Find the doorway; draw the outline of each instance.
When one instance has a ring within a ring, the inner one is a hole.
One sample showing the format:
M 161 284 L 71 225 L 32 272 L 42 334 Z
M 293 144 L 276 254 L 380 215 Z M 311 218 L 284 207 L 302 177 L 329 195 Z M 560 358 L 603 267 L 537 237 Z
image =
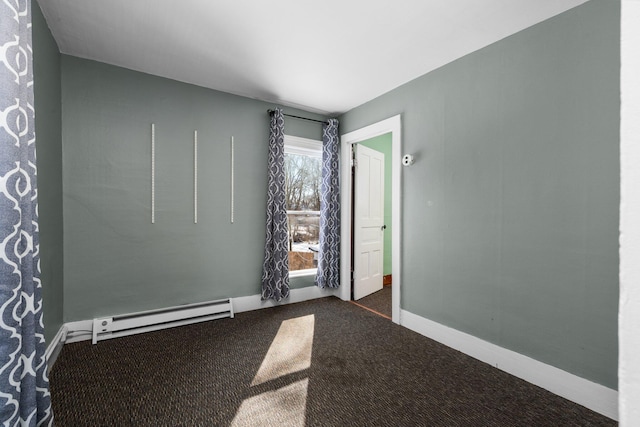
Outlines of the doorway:
M 392 159 L 391 176 L 392 229 L 391 234 L 391 273 L 393 281 L 392 290 L 392 322 L 400 324 L 401 273 L 400 268 L 400 210 L 401 166 L 400 162 L 401 154 L 401 116 L 397 115 L 349 133 L 342 135 L 341 159 L 350 159 L 353 145 L 378 136 L 391 133 L 391 155 Z M 351 165 L 349 161 L 342 161 L 341 170 L 341 204 L 342 208 L 341 221 L 343 225 L 341 229 L 341 281 L 344 285 L 339 288 L 338 295 L 341 299 L 347 301 L 351 300 L 352 242 L 351 230 L 352 222 L 352 210 L 351 201 L 353 196 L 351 170 Z
M 384 276 L 391 278 L 391 234 L 392 230 L 391 219 L 391 167 L 392 163 L 391 146 L 391 134 L 385 134 L 353 145 L 355 164 L 352 169 L 353 197 L 352 242 L 352 266 L 354 274 L 352 281 L 352 298 L 366 307 L 366 301 L 372 300 L 383 310 L 379 311 L 391 319 L 391 292 L 384 292 L 389 297 L 378 301 L 379 291 L 383 290 Z

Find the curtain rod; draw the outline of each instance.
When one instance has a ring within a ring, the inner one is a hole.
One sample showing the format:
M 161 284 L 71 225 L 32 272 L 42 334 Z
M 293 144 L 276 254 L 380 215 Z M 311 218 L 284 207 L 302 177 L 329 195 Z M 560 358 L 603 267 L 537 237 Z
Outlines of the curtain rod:
M 304 120 L 311 121 L 319 123 L 327 123 L 327 120 L 320 120 L 309 118 L 299 116 L 283 113 L 283 115 L 289 117 Z M 271 113 L 276 110 L 269 109 L 267 113 Z

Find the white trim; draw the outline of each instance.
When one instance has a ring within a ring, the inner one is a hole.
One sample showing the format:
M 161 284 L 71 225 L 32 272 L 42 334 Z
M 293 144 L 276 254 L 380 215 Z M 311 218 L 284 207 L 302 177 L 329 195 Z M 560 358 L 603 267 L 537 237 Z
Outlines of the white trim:
M 618 420 L 618 392 L 614 390 L 562 370 L 529 357 L 501 347 L 468 334 L 440 324 L 402 309 L 401 317 L 403 326 L 425 336 L 491 365 L 499 369 L 574 402 L 615 420 Z
M 54 364 L 58 356 L 60 348 L 64 345 L 66 339 L 68 328 L 64 325 L 62 325 L 57 333 L 47 347 L 45 354 L 45 357 L 47 361 L 47 370 L 50 371 Z
M 313 269 L 294 270 L 290 270 L 289 273 L 289 278 L 302 277 L 312 276 L 317 274 L 317 268 L 311 268 Z
M 276 306 L 289 304 L 336 295 L 334 289 L 322 289 L 315 286 L 306 287 L 290 290 L 290 295 L 288 299 L 278 302 L 271 300 L 262 301 L 260 294 L 248 296 L 232 298 L 234 312 L 237 313 L 272 307 Z
M 620 154 L 620 217 L 619 316 L 618 320 L 619 352 L 618 368 L 620 425 L 629 426 L 637 426 L 640 421 L 640 337 L 638 331 L 640 320 L 640 227 L 640 188 L 638 184 L 640 177 L 640 105 L 640 82 L 637 77 L 640 70 L 640 59 L 638 52 L 640 45 L 640 0 L 624 0 L 621 4 L 621 49 L 620 90 L 621 95 Z
M 86 320 L 70 322 L 63 324 L 67 329 L 67 339 L 65 340 L 65 344 L 69 343 L 73 343 L 82 341 L 91 340 L 92 336 L 93 320 Z
M 341 224 L 351 224 L 351 204 L 352 190 L 350 166 L 349 162 L 352 145 L 371 138 L 388 133 L 392 133 L 392 276 L 393 280 L 392 293 L 392 321 L 400 324 L 401 268 L 400 262 L 401 210 L 401 116 L 397 115 L 392 117 L 346 134 L 342 135 L 341 162 Z M 350 227 L 341 226 L 341 286 L 337 294 L 341 299 L 346 301 L 351 300 L 350 277 L 351 242 Z
M 285 154 L 289 154 L 304 155 L 317 158 L 322 158 L 322 141 L 289 135 L 284 135 L 284 150 Z

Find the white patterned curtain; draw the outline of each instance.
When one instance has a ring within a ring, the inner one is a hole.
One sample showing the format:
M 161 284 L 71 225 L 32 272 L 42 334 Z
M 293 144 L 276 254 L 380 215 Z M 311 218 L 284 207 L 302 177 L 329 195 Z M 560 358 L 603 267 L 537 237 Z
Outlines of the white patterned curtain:
M 268 168 L 267 209 L 265 252 L 262 279 L 262 300 L 273 299 L 279 301 L 289 297 L 288 231 L 285 192 L 284 149 L 284 115 L 282 109 L 277 108 L 271 112 L 269 143 Z
M 320 224 L 319 247 L 317 275 L 315 281 L 316 285 L 321 288 L 337 288 L 340 284 L 340 206 L 339 155 L 338 119 L 329 119 L 323 126 L 322 177 L 320 203 Z
M 27 0 L 4 0 L 0 5 L 0 371 L 0 422 L 7 426 L 29 426 L 52 425 L 53 420 L 46 368 L 45 347 L 39 261 L 35 136 L 34 125 L 33 76 L 31 38 L 31 3 Z

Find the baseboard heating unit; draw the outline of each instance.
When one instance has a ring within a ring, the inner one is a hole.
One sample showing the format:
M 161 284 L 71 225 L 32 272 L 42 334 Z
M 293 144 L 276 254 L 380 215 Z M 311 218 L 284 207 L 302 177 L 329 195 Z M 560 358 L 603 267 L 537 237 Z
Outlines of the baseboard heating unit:
M 102 340 L 185 325 L 222 318 L 234 318 L 232 302 L 229 298 L 220 300 L 190 304 L 111 317 L 97 318 L 93 320 L 92 339 L 93 345 Z

